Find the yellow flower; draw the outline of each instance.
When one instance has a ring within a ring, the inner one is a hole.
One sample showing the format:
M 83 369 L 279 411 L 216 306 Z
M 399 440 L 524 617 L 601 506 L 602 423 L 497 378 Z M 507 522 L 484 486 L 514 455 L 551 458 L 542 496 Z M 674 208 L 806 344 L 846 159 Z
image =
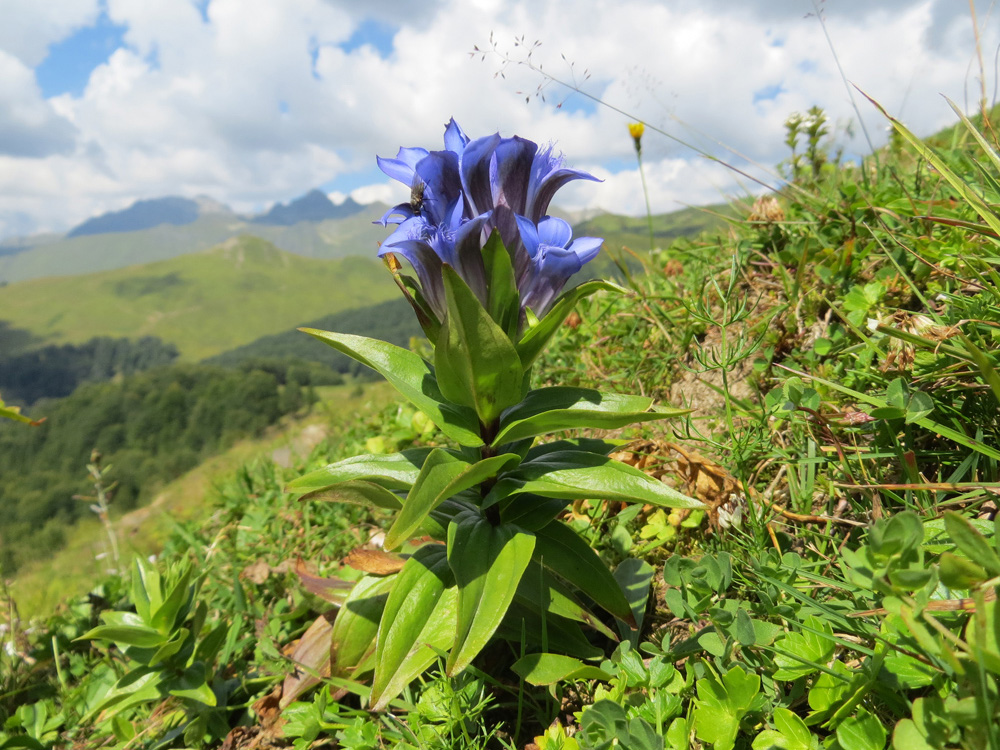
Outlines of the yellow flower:
M 634 144 L 637 154 L 641 154 L 641 139 L 644 133 L 644 124 L 640 122 L 635 123 L 629 123 L 627 127 L 634 141 Z

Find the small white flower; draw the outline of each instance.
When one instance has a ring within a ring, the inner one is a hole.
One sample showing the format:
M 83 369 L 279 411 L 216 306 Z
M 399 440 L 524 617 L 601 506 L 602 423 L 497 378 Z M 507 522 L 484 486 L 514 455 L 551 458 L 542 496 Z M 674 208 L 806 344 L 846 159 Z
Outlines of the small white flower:
M 871 332 L 875 332 L 880 324 L 879 320 L 875 318 L 867 318 L 867 327 Z

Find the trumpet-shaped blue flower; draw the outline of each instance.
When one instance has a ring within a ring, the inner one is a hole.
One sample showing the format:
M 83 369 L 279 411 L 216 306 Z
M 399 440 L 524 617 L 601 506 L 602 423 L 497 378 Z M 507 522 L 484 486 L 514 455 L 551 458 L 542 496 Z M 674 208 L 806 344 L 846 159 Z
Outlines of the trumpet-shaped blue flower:
M 533 142 L 519 137 L 502 138 L 497 134 L 471 140 L 452 119 L 445 128 L 445 150 L 431 152 L 417 148 L 401 148 L 395 159 L 378 159 L 382 171 L 411 188 L 411 200 L 388 210 L 379 223 L 400 225 L 381 246 L 380 255 L 397 251 L 413 266 L 427 301 L 441 319 L 445 312 L 441 263 L 451 264 L 485 304 L 488 295 L 481 246 L 495 228 L 512 256 L 521 304 L 542 317 L 569 278 L 598 253 L 602 240 L 595 238 L 573 238 L 568 223 L 545 215 L 552 197 L 561 186 L 574 179 L 597 180 L 587 173 L 563 167 L 562 157 L 553 153 L 552 147 L 541 149 Z

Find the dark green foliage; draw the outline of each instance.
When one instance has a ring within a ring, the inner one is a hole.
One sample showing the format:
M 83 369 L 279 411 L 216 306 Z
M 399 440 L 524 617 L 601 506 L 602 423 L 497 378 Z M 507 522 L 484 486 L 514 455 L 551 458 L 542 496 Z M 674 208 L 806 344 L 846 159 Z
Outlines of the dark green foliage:
M 269 363 L 266 369 L 248 367 L 237 370 L 196 365 L 161 368 L 128 377 L 119 383 L 92 383 L 83 385 L 67 398 L 39 402 L 32 415 L 46 423 L 30 430 L 14 424 L 0 426 L 0 522 L 0 570 L 9 575 L 25 562 L 49 554 L 61 545 L 66 526 L 88 512 L 86 504 L 73 498 L 88 489 L 83 469 L 95 448 L 112 467 L 110 479 L 115 482 L 114 508 L 119 511 L 128 510 L 151 496 L 158 485 L 196 466 L 202 459 L 244 437 L 258 435 L 282 415 L 308 406 L 312 385 L 328 381 L 330 374 L 311 365 Z
M 295 359 L 322 364 L 341 374 L 368 379 L 376 378 L 369 369 L 297 330 L 290 331 L 263 337 L 251 343 L 207 359 L 206 363 L 227 366 L 237 366 L 249 361 Z M 411 338 L 422 334 L 409 305 L 401 298 L 379 304 L 333 314 L 302 325 L 306 327 L 368 336 L 406 347 Z
M 81 345 L 52 345 L 21 354 L 11 355 L 6 347 L 0 348 L 0 391 L 6 399 L 30 405 L 41 398 L 59 398 L 70 395 L 80 383 L 108 380 L 118 376 L 125 376 L 154 367 L 170 364 L 179 356 L 176 347 L 155 337 L 147 336 L 134 341 L 124 338 L 96 337 Z

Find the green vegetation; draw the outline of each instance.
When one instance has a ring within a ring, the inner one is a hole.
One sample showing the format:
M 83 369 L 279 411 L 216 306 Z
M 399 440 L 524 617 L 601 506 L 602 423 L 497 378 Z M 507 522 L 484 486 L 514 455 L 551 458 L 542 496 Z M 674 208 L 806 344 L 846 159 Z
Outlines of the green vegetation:
M 29 404 L 43 398 L 59 398 L 69 395 L 83 382 L 108 380 L 118 376 L 124 376 L 153 367 L 169 364 L 177 357 L 177 349 L 154 337 L 145 337 L 136 341 L 98 337 L 80 345 L 48 346 L 12 356 L 5 351 L 0 352 L 0 390 L 10 399 Z
M 316 370 L 295 364 L 281 368 L 234 370 L 191 365 L 160 368 L 126 378 L 120 383 L 97 383 L 84 385 L 67 398 L 36 404 L 31 417 L 46 422 L 32 430 L 13 423 L 0 423 L 0 505 L 5 509 L 0 519 L 0 567 L 9 576 L 26 563 L 49 555 L 62 546 L 73 523 L 87 513 L 87 506 L 74 497 L 89 491 L 85 468 L 92 455 L 104 457 L 104 465 L 113 467 L 105 481 L 113 484 L 115 510 L 128 510 L 149 499 L 162 483 L 174 478 L 243 437 L 258 435 L 281 416 L 308 406 L 314 400 L 310 390 L 317 383 Z M 329 372 L 319 383 L 330 382 Z
M 81 276 L 44 278 L 0 287 L 0 318 L 13 328 L 24 330 L 43 343 L 83 343 L 96 336 L 155 336 L 177 347 L 183 359 L 198 360 L 250 342 L 264 334 L 275 333 L 324 314 L 369 305 L 391 297 L 394 288 L 385 284 L 385 270 L 376 259 L 358 257 L 329 261 L 292 256 L 255 237 L 242 237 L 204 252 L 152 264 Z
M 729 237 L 676 241 L 650 255 L 647 274 L 633 277 L 633 299 L 597 295 L 584 302 L 535 367 L 541 381 L 643 394 L 697 410 L 675 429 L 631 428 L 617 457 L 707 505 L 692 512 L 580 499 L 560 513 L 610 568 L 653 568 L 648 602 L 640 585 L 622 587 L 635 600 L 640 628 L 587 639 L 593 657 L 571 660 L 549 648 L 568 597 L 590 600 L 568 580 L 548 592 L 540 636 L 520 617 L 508 619 L 508 638 L 493 640 L 465 671 L 449 677 L 442 659 L 375 716 L 365 710 L 370 684 L 320 670 L 336 627 L 374 628 L 386 596 L 378 587 L 402 563 L 370 542 L 389 528 L 393 513 L 318 496 L 302 502 L 285 490 L 297 478 L 352 455 L 447 447 L 453 443 L 410 406 L 393 405 L 367 418 L 356 417 L 296 467 L 261 459 L 231 475 L 204 516 L 181 523 L 171 532 L 159 561 L 98 582 L 90 602 L 76 600 L 30 632 L 13 620 L 0 655 L 0 746 L 228 747 L 459 748 L 523 748 L 533 737 L 539 750 L 641 749 L 950 750 L 1000 747 L 999 544 L 996 495 L 1000 487 L 1000 280 L 996 239 L 1000 234 L 1000 165 L 992 126 L 961 128 L 931 151 L 899 125 L 893 145 L 857 166 L 839 164 L 826 138 L 798 145 L 787 189 L 772 202 L 763 198 Z M 346 585 L 366 575 L 373 593 L 345 603 Z M 597 626 L 613 631 L 615 620 L 598 618 Z
M 367 379 L 373 376 L 370 369 L 359 365 L 348 357 L 320 343 L 295 328 L 284 332 L 263 337 L 250 343 L 207 359 L 204 363 L 226 366 L 237 366 L 257 360 L 296 360 L 319 363 L 341 374 Z M 409 305 L 403 299 L 393 299 L 383 303 L 332 314 L 301 325 L 305 327 L 375 337 L 400 346 L 407 346 L 412 338 L 421 334 Z

